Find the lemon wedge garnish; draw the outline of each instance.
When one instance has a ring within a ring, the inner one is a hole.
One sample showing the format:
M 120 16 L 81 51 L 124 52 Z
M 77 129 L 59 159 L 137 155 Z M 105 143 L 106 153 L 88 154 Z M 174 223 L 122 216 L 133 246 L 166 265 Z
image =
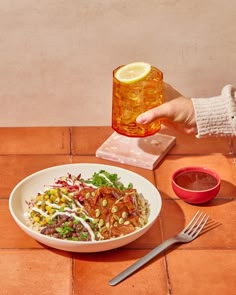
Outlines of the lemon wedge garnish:
M 130 84 L 139 81 L 143 79 L 150 73 L 151 69 L 151 65 L 147 63 L 143 62 L 134 62 L 121 67 L 122 68 L 119 68 L 115 74 L 115 78 L 121 82 L 128 84 Z

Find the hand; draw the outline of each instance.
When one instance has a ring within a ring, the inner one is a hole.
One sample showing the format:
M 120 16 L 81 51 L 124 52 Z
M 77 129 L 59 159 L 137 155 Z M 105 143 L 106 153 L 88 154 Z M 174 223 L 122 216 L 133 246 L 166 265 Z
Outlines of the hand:
M 183 96 L 176 90 L 170 85 L 164 82 L 164 103 L 159 106 L 149 110 L 139 115 L 135 121 L 139 124 L 146 124 L 158 119 L 160 119 L 163 124 L 170 127 L 183 131 L 188 134 L 192 133 L 196 133 L 196 123 L 193 105 L 191 99 Z

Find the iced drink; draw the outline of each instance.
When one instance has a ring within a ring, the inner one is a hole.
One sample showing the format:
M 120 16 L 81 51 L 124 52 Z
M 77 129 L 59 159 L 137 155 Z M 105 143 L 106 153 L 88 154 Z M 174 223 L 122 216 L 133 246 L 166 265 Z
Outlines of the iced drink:
M 143 137 L 151 135 L 155 133 L 160 129 L 161 125 L 160 121 L 158 120 L 148 124 L 137 124 L 136 119 L 138 115 L 150 109 L 160 105 L 163 101 L 163 76 L 162 72 L 151 65 L 150 71 L 144 78 L 130 83 L 130 80 L 128 83 L 119 81 L 116 77 L 116 73 L 121 67 L 118 68 L 113 71 L 113 89 L 112 112 L 112 128 L 117 132 L 123 135 L 133 137 Z

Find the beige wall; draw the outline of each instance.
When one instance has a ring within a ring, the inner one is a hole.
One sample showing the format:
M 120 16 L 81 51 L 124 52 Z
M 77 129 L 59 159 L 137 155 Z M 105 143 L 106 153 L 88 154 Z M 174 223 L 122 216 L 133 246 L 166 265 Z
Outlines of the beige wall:
M 111 107 L 111 80 L 112 70 L 119 65 L 134 61 L 146 61 L 160 68 L 164 73 L 165 79 L 183 93 L 189 96 L 209 96 L 218 94 L 224 84 L 236 84 L 236 0 L 205 0 L 65 0 L 11 0 L 0 2 L 0 126 L 11 126 L 110 125 Z

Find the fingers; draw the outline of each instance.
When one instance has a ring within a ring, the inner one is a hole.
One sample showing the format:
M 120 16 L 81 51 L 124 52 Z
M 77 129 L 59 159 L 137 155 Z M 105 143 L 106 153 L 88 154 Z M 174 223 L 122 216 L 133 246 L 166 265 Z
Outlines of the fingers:
M 154 121 L 154 117 L 153 113 L 154 111 L 152 108 L 152 110 L 145 112 L 140 115 L 136 118 L 136 122 L 139 124 L 146 124 L 152 121 L 153 119 Z
M 161 105 L 143 113 L 137 117 L 136 122 L 139 124 L 146 124 L 158 119 L 162 119 L 164 118 L 168 119 L 173 120 L 175 116 L 176 104 L 175 100 L 180 100 L 182 97 L 180 93 L 170 85 L 165 82 L 164 82 L 163 86 L 164 90 L 164 98 L 166 103 L 164 103 Z
M 149 110 L 143 113 L 136 118 L 136 122 L 139 124 L 146 124 L 158 119 L 164 118 L 168 118 L 169 116 L 169 109 L 168 104 L 164 104 Z

